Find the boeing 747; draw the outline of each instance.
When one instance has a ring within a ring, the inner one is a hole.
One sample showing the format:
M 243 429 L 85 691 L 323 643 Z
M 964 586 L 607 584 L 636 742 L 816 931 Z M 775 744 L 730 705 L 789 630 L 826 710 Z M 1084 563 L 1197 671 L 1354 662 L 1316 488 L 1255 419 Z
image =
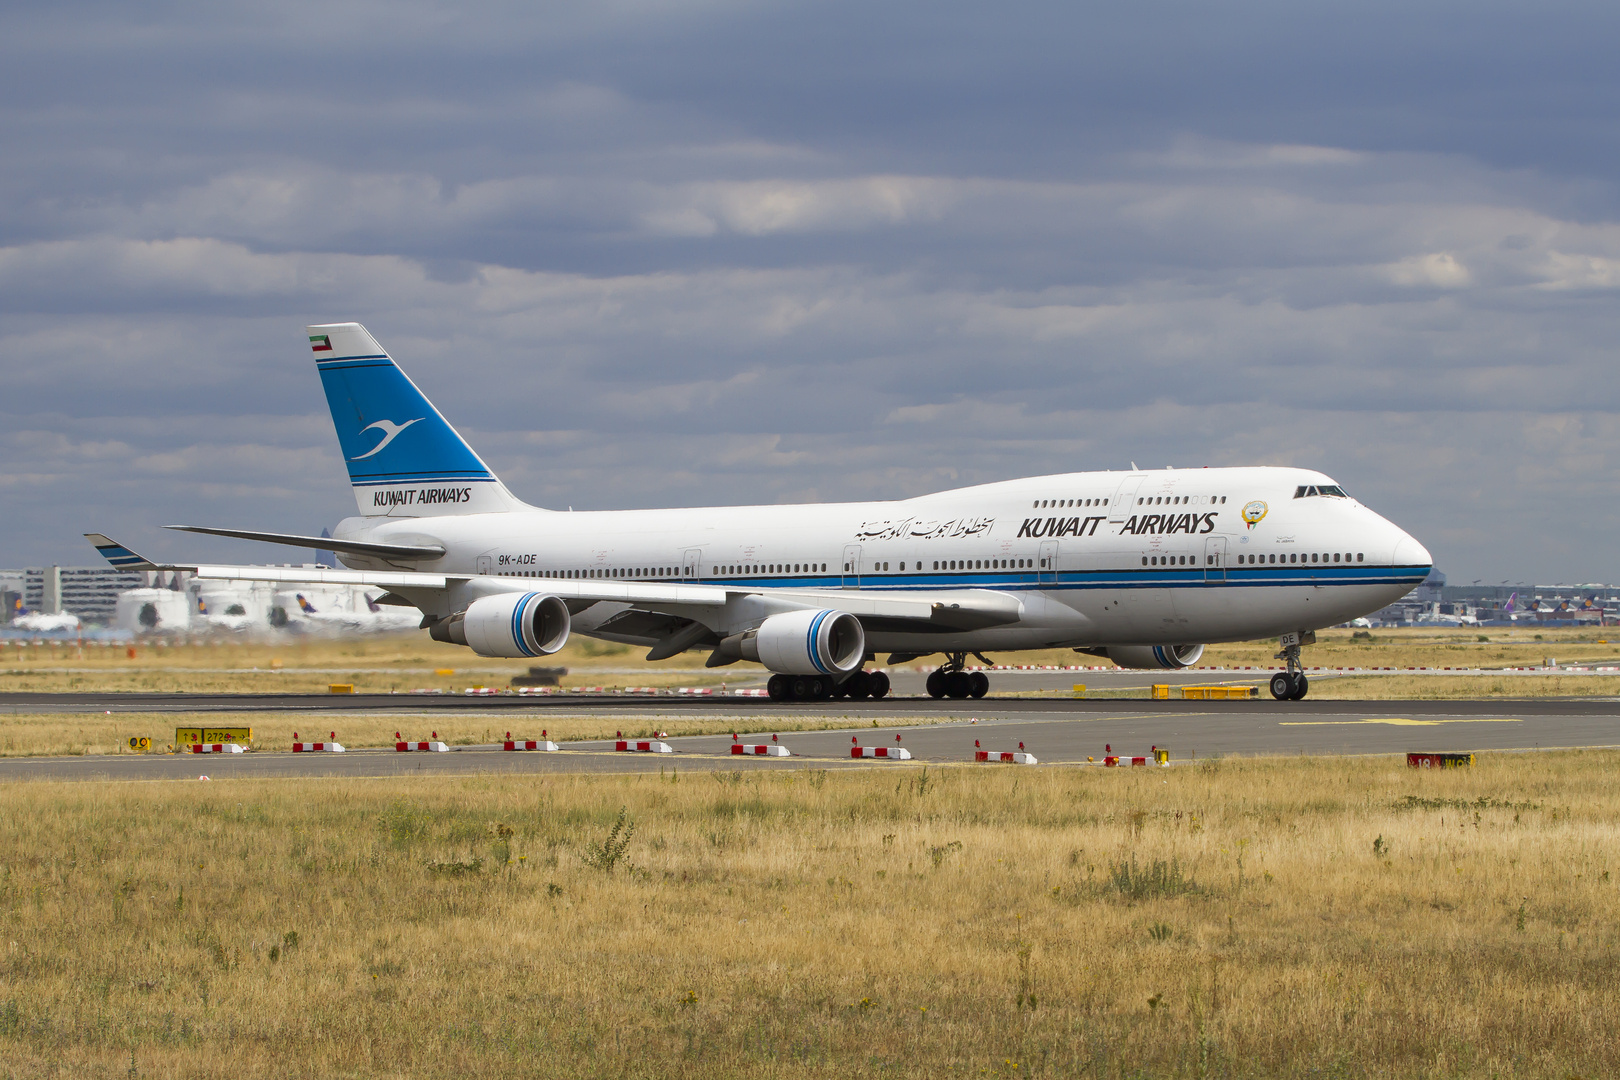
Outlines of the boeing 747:
M 1207 643 L 1278 637 L 1285 668 L 1270 680 L 1275 698 L 1298 700 L 1308 691 L 1299 656 L 1317 630 L 1362 616 L 1399 599 L 1424 580 L 1433 561 L 1424 546 L 1320 472 L 1283 466 L 1078 472 L 1003 481 L 886 502 L 575 512 L 540 509 L 517 499 L 360 323 L 306 327 L 359 508 L 329 539 L 235 528 L 170 526 L 187 531 L 334 551 L 347 569 L 155 564 L 100 534 L 86 534 L 113 566 L 188 571 L 201 578 L 365 585 L 388 590 L 381 602 L 417 608 L 430 635 L 489 657 L 532 658 L 560 650 L 573 633 L 645 647 L 650 661 L 702 649 L 711 667 L 752 660 L 772 671 L 768 690 L 775 701 L 884 696 L 888 677 L 864 666 L 884 652 L 892 664 L 941 655 L 926 684 L 933 697 L 983 697 L 989 678 L 964 662 L 985 653 L 1062 648 L 1107 658 L 1122 667 L 1176 669 L 1197 663 Z

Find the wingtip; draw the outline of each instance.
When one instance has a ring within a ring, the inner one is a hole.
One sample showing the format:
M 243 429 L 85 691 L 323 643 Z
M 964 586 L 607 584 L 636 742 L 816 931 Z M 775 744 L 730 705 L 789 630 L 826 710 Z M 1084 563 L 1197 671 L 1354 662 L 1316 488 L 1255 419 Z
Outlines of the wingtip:
M 84 535 L 108 563 L 117 569 L 142 571 L 157 570 L 159 566 L 125 546 L 100 533 L 86 533 Z

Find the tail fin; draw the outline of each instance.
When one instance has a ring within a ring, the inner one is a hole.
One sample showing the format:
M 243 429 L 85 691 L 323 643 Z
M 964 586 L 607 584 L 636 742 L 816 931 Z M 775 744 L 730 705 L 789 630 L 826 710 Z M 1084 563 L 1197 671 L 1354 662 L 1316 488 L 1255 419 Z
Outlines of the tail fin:
M 1517 594 L 1515 590 L 1510 596 L 1503 610 L 1510 612 L 1514 611 L 1517 598 Z
M 525 509 L 360 323 L 343 323 L 306 327 L 361 514 L 367 516 L 418 517 Z

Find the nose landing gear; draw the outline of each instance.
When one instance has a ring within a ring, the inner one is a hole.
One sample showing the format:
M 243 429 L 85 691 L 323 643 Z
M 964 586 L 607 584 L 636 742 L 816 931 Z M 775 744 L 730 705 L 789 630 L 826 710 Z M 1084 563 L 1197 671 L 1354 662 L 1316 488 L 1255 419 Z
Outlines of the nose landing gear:
M 937 699 L 948 697 L 956 699 L 981 698 L 989 691 L 989 679 L 983 672 L 967 672 L 964 668 L 966 653 L 949 653 L 945 664 L 928 675 L 926 683 L 927 691 L 931 697 Z M 980 655 L 979 660 L 988 661 Z
M 1275 673 L 1270 680 L 1269 687 L 1272 696 L 1278 700 L 1301 700 L 1307 695 L 1309 683 L 1300 663 L 1301 647 L 1315 642 L 1314 631 L 1287 633 L 1280 640 L 1281 650 L 1274 658 L 1284 660 L 1288 671 Z

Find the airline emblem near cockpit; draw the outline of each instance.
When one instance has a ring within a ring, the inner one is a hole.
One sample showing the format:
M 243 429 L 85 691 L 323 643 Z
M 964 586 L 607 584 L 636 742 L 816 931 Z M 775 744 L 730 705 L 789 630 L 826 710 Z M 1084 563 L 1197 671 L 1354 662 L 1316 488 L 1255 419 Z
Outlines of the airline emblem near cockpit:
M 1247 526 L 1251 529 L 1265 517 L 1268 511 L 1268 505 L 1263 501 L 1256 500 L 1250 502 L 1244 506 L 1241 515 Z

